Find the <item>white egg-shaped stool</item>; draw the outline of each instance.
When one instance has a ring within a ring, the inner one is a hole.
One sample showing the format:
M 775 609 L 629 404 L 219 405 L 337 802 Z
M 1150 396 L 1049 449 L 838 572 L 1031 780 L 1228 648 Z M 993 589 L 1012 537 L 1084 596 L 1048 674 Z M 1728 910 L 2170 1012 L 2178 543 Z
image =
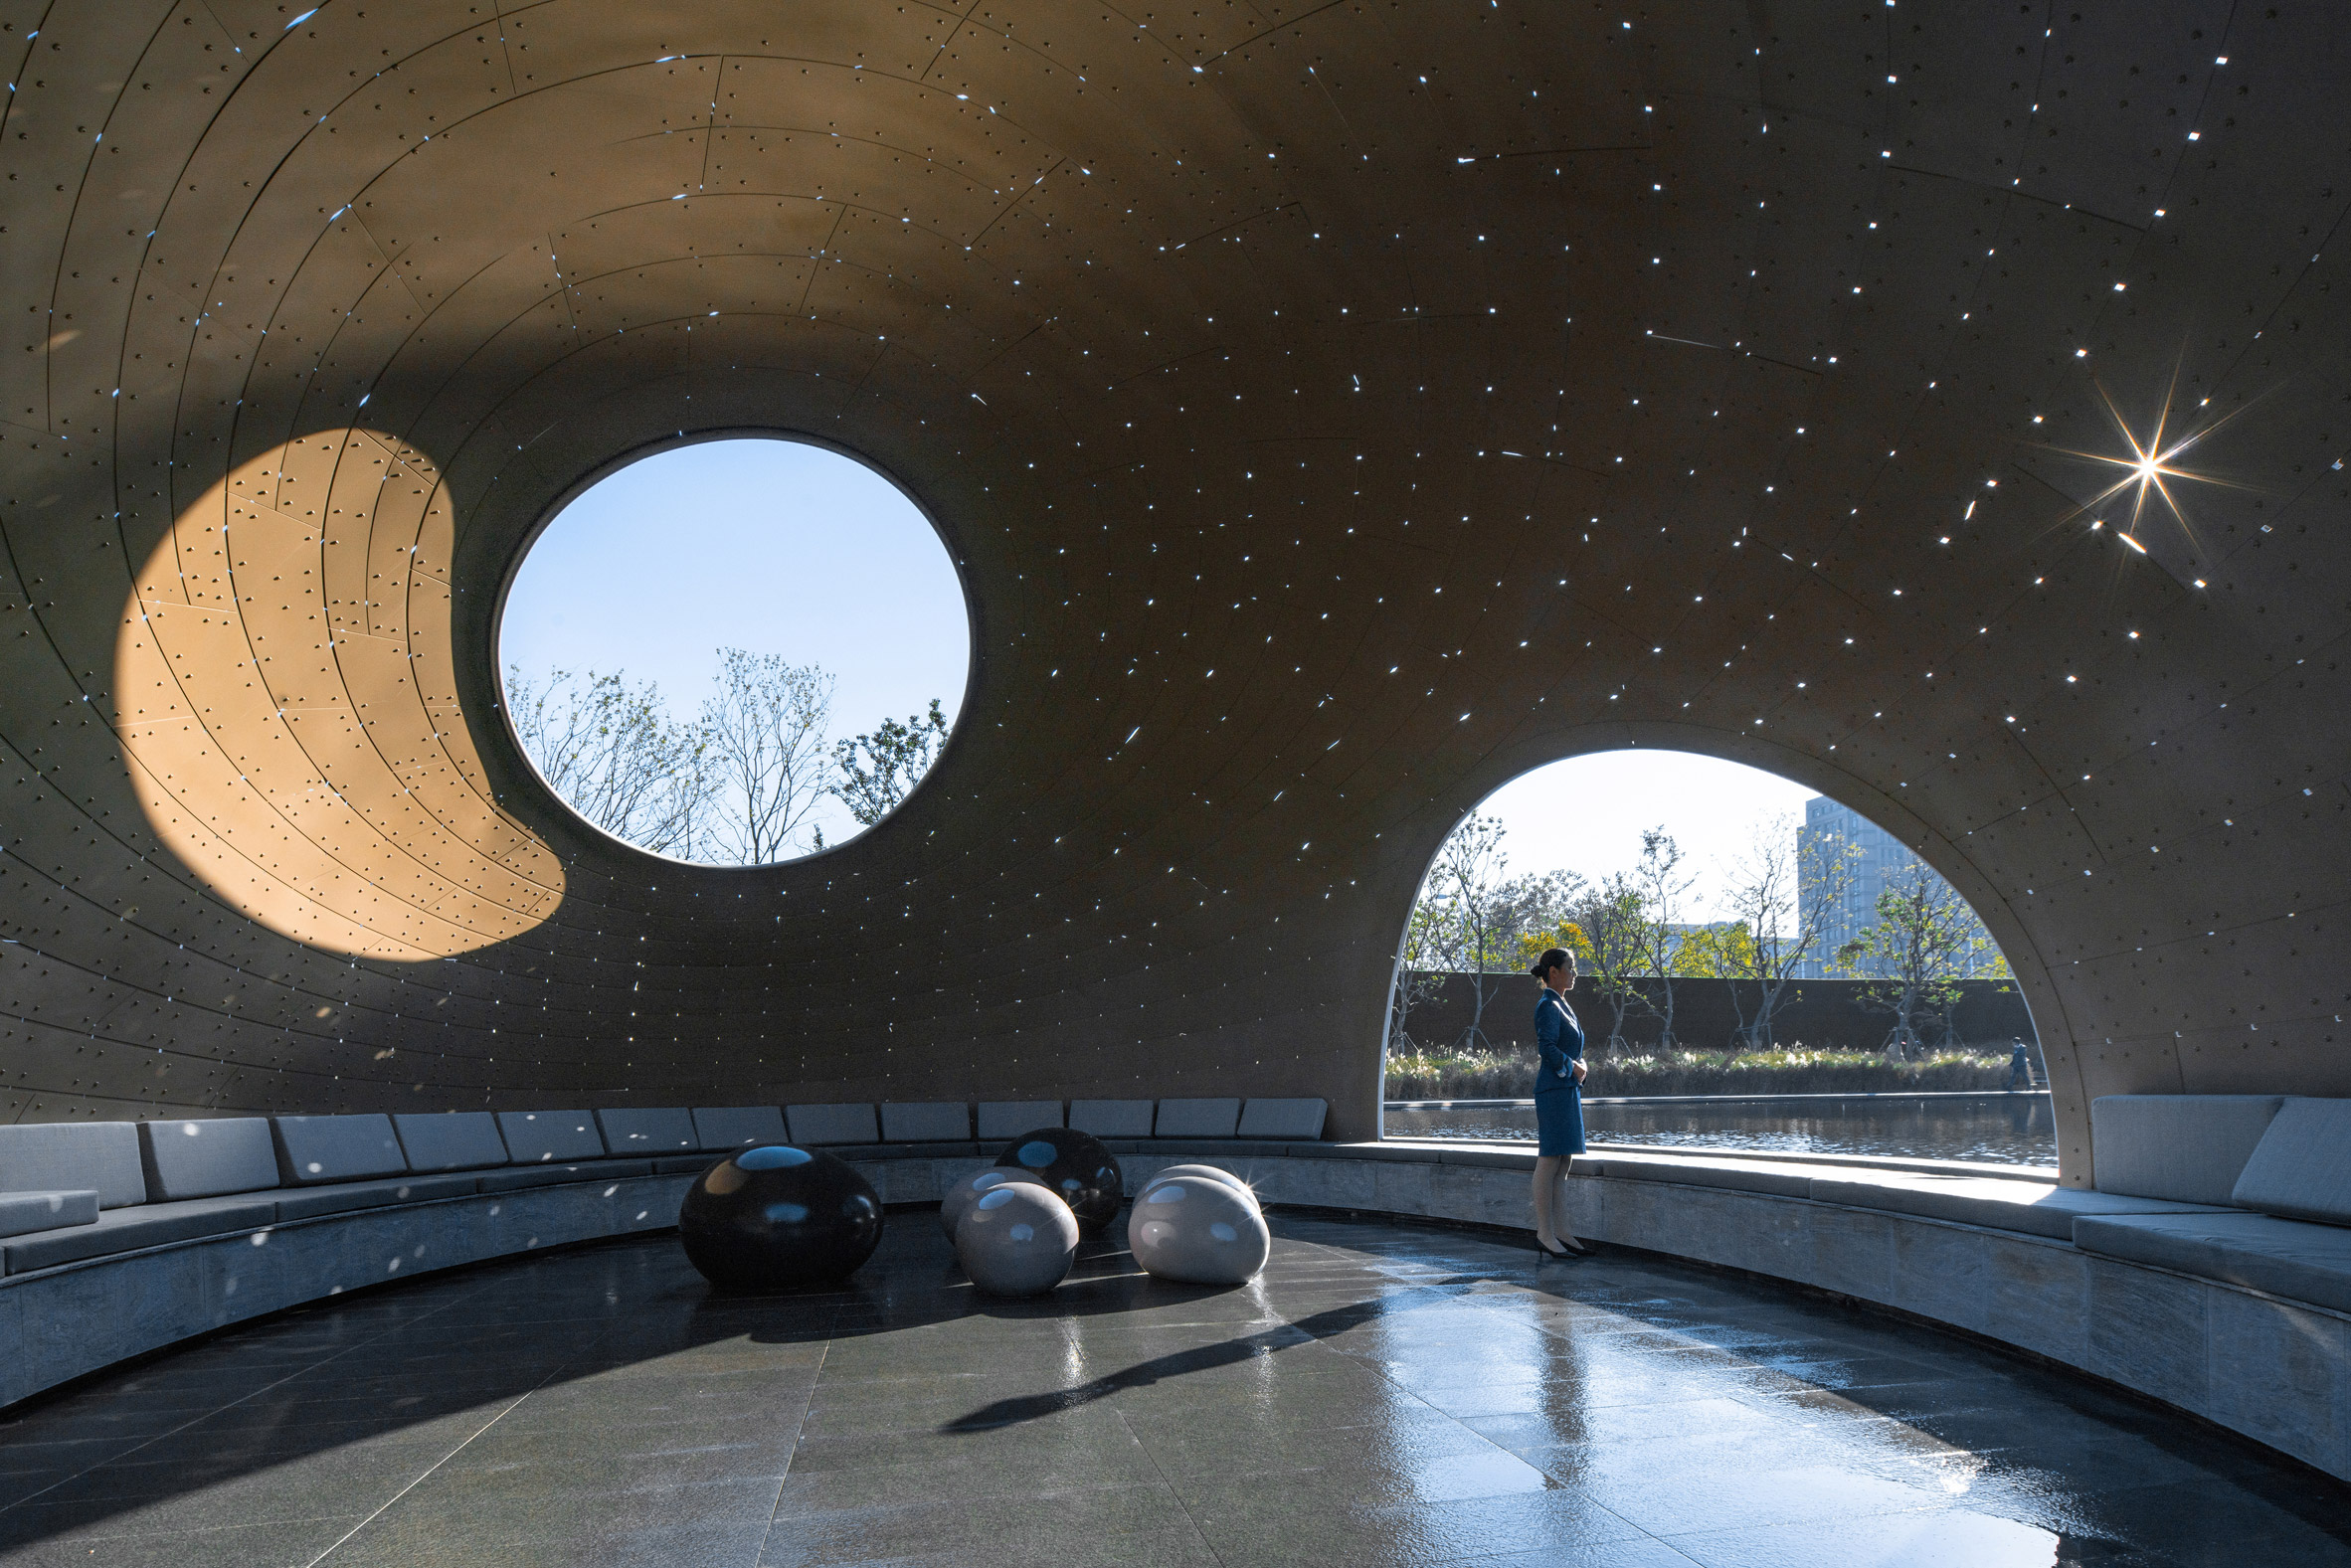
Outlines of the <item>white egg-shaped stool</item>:
M 1254 1198 L 1224 1181 L 1187 1175 L 1155 1181 L 1136 1202 L 1129 1218 L 1128 1243 L 1137 1263 L 1156 1278 L 1205 1285 L 1238 1285 L 1257 1276 L 1270 1253 L 1270 1232 Z
M 1038 1182 L 1006 1181 L 979 1194 L 958 1224 L 955 1237 L 957 1255 L 969 1279 L 984 1294 L 1010 1297 L 1034 1296 L 1051 1290 L 1065 1279 L 1073 1265 L 1080 1234 L 1075 1215 L 1056 1193 Z
M 1167 1179 L 1192 1177 L 1217 1181 L 1230 1186 L 1247 1198 L 1252 1208 L 1262 1212 L 1261 1204 L 1242 1177 L 1216 1166 L 1199 1163 L 1185 1163 L 1166 1167 L 1147 1178 L 1138 1194 L 1138 1199 L 1152 1187 Z
M 1023 1168 L 994 1167 L 979 1172 L 950 1186 L 942 1202 L 940 1216 L 942 1231 L 953 1242 L 961 1221 L 980 1197 L 990 1190 L 1008 1182 L 1023 1182 L 1050 1190 L 1036 1173 Z

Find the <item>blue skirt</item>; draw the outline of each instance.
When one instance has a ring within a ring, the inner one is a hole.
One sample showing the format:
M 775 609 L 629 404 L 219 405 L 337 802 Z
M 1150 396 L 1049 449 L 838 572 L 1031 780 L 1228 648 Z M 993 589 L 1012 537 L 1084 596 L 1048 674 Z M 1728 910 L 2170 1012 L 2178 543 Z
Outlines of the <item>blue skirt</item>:
M 1579 1090 L 1573 1083 L 1557 1088 L 1544 1087 L 1534 1095 L 1538 1136 L 1538 1155 L 1546 1157 L 1562 1157 L 1585 1152 L 1585 1141 Z

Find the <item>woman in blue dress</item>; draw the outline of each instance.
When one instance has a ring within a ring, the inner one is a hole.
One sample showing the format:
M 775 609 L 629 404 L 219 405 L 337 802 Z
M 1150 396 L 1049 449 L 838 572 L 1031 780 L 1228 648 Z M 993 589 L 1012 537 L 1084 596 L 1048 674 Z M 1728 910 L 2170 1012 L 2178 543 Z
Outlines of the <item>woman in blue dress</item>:
M 1565 997 L 1578 977 L 1574 958 L 1566 950 L 1551 948 L 1530 969 L 1543 988 L 1536 1010 L 1535 1023 L 1539 1057 L 1535 1099 L 1539 1142 L 1533 1183 L 1533 1201 L 1538 1250 L 1549 1259 L 1583 1256 L 1590 1252 L 1558 1224 L 1554 1202 L 1566 1160 L 1585 1149 L 1579 1086 L 1586 1076 L 1583 1032 Z

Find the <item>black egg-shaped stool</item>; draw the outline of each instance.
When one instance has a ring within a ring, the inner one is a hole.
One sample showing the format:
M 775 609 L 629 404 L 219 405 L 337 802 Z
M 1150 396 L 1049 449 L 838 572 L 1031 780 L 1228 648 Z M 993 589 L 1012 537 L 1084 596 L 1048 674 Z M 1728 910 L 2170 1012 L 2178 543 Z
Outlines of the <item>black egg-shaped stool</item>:
M 687 1258 L 706 1279 L 725 1289 L 759 1291 L 785 1290 L 837 1281 L 851 1274 L 875 1252 L 884 1231 L 884 1211 L 875 1188 L 848 1163 L 830 1154 L 787 1145 L 763 1145 L 739 1150 L 704 1173 L 688 1191 L 680 1207 L 679 1228 Z
M 1024 1168 L 1036 1174 L 1066 1202 L 1084 1234 L 1097 1234 L 1117 1215 L 1124 1197 L 1122 1172 L 1116 1159 L 1098 1138 L 1074 1129 L 1046 1128 L 1030 1132 L 1012 1140 L 995 1162 L 999 1166 Z

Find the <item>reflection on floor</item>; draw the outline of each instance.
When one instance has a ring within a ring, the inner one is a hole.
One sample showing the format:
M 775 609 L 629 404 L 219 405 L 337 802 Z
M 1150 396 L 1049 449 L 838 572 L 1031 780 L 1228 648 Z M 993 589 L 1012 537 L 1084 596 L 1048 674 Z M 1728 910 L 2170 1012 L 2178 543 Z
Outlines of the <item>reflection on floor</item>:
M 2351 1489 L 2210 1430 L 1945 1337 L 1751 1283 L 1628 1254 L 1540 1267 L 1529 1251 L 1457 1233 L 1277 1215 L 1274 1261 L 1257 1286 L 1221 1292 L 1156 1285 L 1106 1247 L 1049 1300 L 1004 1306 L 973 1298 L 929 1215 L 903 1214 L 852 1290 L 787 1299 L 714 1299 L 667 1236 L 637 1239 L 425 1281 L 271 1320 L 0 1419 L 0 1564 L 308 1565 L 995 1565 L 1484 1564 L 1581 1568 L 2218 1564 L 2351 1564 Z

